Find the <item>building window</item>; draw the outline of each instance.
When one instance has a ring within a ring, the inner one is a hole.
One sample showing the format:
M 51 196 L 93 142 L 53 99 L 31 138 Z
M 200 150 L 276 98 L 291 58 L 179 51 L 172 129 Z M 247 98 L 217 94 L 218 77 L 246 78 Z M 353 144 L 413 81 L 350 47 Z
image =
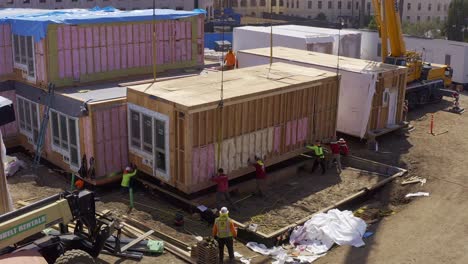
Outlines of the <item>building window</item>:
M 441 11 L 441 5 L 439 2 L 437 6 L 437 11 Z
M 266 0 L 260 0 L 260 6 L 264 6 L 262 7 L 266 6 Z M 237 4 L 237 1 L 233 1 L 236 2 Z
M 296 8 L 300 9 L 299 8 L 299 0 L 297 0 L 296 3 Z
M 312 9 L 312 1 L 308 1 L 308 9 Z
M 431 17 L 429 16 L 427 16 L 427 21 L 431 21 Z
M 407 16 L 406 19 L 409 23 L 410 21 L 410 16 Z
M 232 7 L 238 7 L 238 2 L 239 1 L 235 0 L 232 2 Z M 259 2 L 262 3 L 262 1 Z
M 359 2 L 356 2 L 355 5 L 355 9 L 358 10 L 359 8 Z
M 23 0 L 23 3 L 28 4 L 30 3 L 30 0 Z
M 291 4 L 291 8 L 294 8 L 294 1 L 292 1 Z
M 444 11 L 447 11 L 447 4 L 444 4 Z
M 369 1 L 367 4 L 367 9 L 370 13 L 371 6 L 371 4 Z
M 71 166 L 73 168 L 77 170 L 80 166 L 79 141 L 78 142 L 79 136 L 78 119 L 64 114 L 54 110 L 50 110 L 51 125 L 52 137 L 52 149 L 57 152 L 64 156 L 64 161 L 68 162 Z
M 353 2 L 349 1 L 347 3 L 347 9 L 350 10 L 352 9 L 352 3 Z
M 34 42 L 32 36 L 25 36 L 13 35 L 14 47 L 14 53 L 15 67 L 19 68 L 27 72 L 28 78 L 35 78 L 35 63 Z
M 342 2 L 340 1 L 339 0 L 337 5 L 338 9 L 342 9 Z
M 411 10 L 411 3 L 407 3 L 407 10 Z
M 160 173 L 166 176 L 169 175 L 169 130 L 168 132 L 169 117 L 133 104 L 129 104 L 129 118 L 130 148 L 131 151 L 153 161 L 151 164 L 155 165 L 154 169 L 156 173 Z
M 279 6 L 282 7 L 284 6 L 284 0 L 279 0 Z
M 432 5 L 430 2 L 428 5 L 428 11 L 431 11 L 432 7 Z
M 35 145 L 37 141 L 39 133 L 39 109 L 38 104 L 18 95 L 17 96 L 18 117 L 20 128 L 20 132 L 24 135 L 28 137 L 28 142 Z
M 422 4 L 420 3 L 418 3 L 418 11 L 420 11 L 422 7 Z
M 247 0 L 241 0 L 240 5 L 242 7 L 246 7 L 247 5 Z
M 276 0 L 271 0 L 271 4 L 272 6 L 276 6 Z
M 318 9 L 322 9 L 322 1 L 318 1 Z
M 417 21 L 420 22 L 420 16 L 417 16 Z
M 451 63 L 451 55 L 447 54 L 445 56 L 445 65 L 450 65 Z
M 251 6 L 253 7 L 257 6 L 257 1 L 255 0 L 251 0 L 250 3 Z
M 330 1 L 328 1 L 328 9 L 332 9 L 333 7 L 332 2 Z

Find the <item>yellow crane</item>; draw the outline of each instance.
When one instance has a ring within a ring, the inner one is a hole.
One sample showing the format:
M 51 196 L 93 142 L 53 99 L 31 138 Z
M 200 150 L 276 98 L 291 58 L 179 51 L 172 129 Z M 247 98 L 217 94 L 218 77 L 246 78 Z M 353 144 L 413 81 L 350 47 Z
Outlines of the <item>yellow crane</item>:
M 453 92 L 445 89 L 452 85 L 452 79 L 453 71 L 449 65 L 442 65 L 423 62 L 420 54 L 416 52 L 406 50 L 400 19 L 398 1 L 396 0 L 372 0 L 374 9 L 375 17 L 382 43 L 382 60 L 384 63 L 408 67 L 406 97 L 409 102 L 410 107 L 440 100 L 444 96 L 451 96 Z M 389 48 L 388 44 L 390 44 L 390 53 Z

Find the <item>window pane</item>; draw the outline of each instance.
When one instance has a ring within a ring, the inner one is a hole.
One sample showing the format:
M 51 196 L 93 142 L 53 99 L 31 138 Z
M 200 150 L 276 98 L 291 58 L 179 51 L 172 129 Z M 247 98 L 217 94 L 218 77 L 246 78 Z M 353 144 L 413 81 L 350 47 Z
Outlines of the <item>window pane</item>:
M 77 140 L 76 125 L 76 121 L 72 119 L 68 119 L 68 123 L 69 135 L 70 141 L 69 141 L 71 146 L 77 146 Z
M 62 115 L 59 115 L 60 121 L 61 142 L 61 147 L 64 149 L 68 149 L 68 139 L 67 128 L 67 124 L 66 117 Z
M 59 125 L 58 114 L 55 112 L 51 111 L 51 119 L 52 129 L 53 143 L 58 146 L 60 146 L 59 133 Z
M 136 111 L 131 111 L 131 133 L 132 145 L 137 147 L 140 148 L 141 141 L 140 140 L 140 117 L 139 113 L 135 112 Z
M 24 36 L 20 36 L 20 43 L 21 59 L 21 64 L 26 64 L 27 62 L 26 45 L 26 38 Z
M 29 101 L 25 101 L 25 116 L 26 130 L 28 131 L 32 131 L 31 126 L 31 106 Z
M 142 115 L 143 127 L 143 149 L 146 151 L 150 153 L 152 153 L 153 142 L 152 141 L 152 118 L 146 115 Z
M 36 129 L 38 129 L 39 128 L 37 115 L 39 114 L 37 112 L 38 108 L 37 110 L 37 105 L 32 103 L 31 102 L 32 119 L 32 127 Z
M 156 146 L 157 148 L 162 150 L 165 151 L 165 123 L 166 122 L 155 119 L 155 123 L 156 125 L 155 130 Z
M 14 40 L 14 52 L 15 52 L 14 56 L 15 62 L 19 63 L 20 61 L 20 50 L 19 37 L 18 35 L 14 35 L 13 42 Z
M 24 108 L 24 100 L 23 100 L 19 98 L 18 99 L 19 116 L 20 126 L 23 129 L 25 129 L 25 125 Z
M 156 160 L 157 168 L 162 171 L 166 172 L 165 154 L 158 151 L 156 154 Z
M 76 147 L 70 147 L 70 163 L 73 165 L 78 166 L 79 164 L 78 155 L 78 151 Z
M 34 77 L 34 69 L 33 46 L 33 42 L 32 37 L 28 36 L 30 37 L 25 38 L 27 39 L 27 56 L 28 64 L 27 62 L 28 68 L 28 75 L 32 77 Z

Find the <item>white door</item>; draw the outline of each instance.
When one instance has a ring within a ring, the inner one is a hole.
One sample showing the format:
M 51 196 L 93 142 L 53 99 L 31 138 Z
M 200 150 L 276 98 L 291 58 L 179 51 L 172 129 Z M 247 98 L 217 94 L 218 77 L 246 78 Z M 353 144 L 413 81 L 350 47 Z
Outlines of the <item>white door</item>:
M 389 103 L 388 110 L 389 108 L 388 114 L 389 116 L 388 117 L 387 126 L 391 127 L 389 126 L 395 125 L 396 121 L 397 105 L 397 89 L 391 89 L 389 95 Z

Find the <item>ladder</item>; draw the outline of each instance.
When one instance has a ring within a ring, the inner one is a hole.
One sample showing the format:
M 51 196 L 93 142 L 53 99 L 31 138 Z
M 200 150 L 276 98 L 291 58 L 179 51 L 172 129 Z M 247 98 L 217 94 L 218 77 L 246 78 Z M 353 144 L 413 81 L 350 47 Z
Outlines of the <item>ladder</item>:
M 49 82 L 48 87 L 48 91 L 46 96 L 44 112 L 38 137 L 36 144 L 36 148 L 35 155 L 33 163 L 33 167 L 37 167 L 40 163 L 41 156 L 42 150 L 44 143 L 45 135 L 47 130 L 49 119 L 49 112 L 52 101 L 52 99 L 54 96 L 55 84 Z

